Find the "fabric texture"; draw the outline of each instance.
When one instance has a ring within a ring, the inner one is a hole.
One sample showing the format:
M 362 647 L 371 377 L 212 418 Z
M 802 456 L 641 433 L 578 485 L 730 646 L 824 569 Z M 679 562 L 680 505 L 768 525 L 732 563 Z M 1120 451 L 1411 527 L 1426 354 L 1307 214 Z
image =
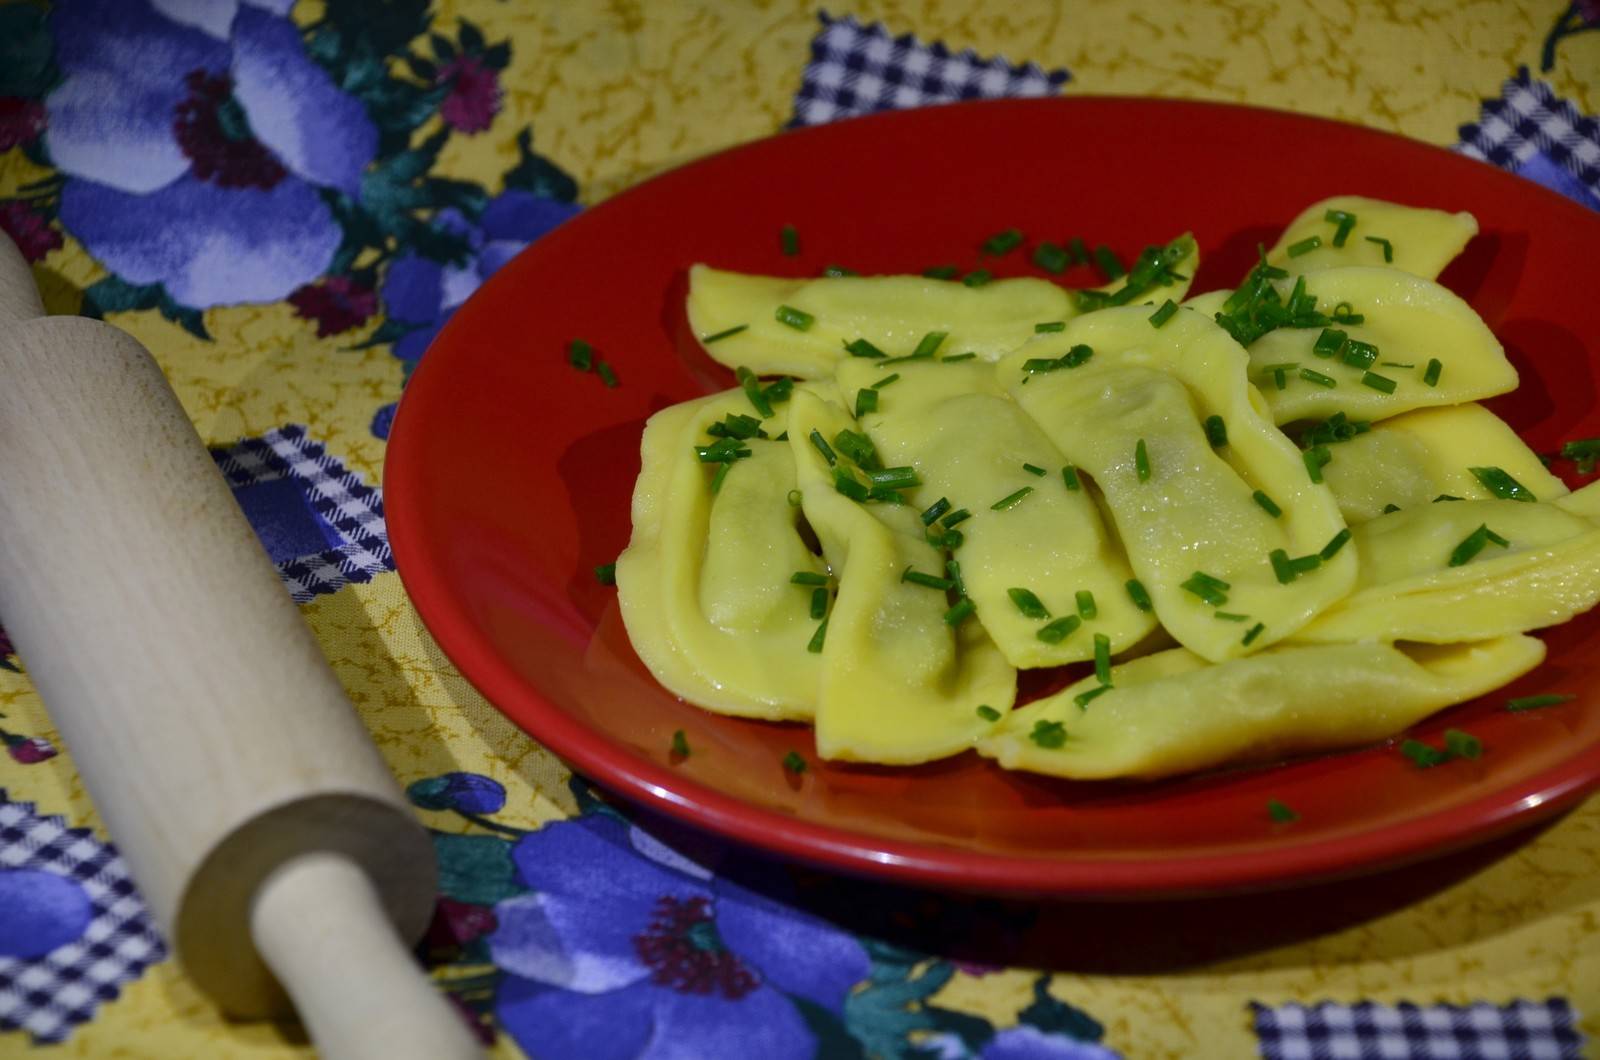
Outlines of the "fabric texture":
M 1574 104 L 1557 96 L 1551 85 L 1531 77 L 1526 66 L 1505 82 L 1499 99 L 1484 101 L 1479 121 L 1461 126 L 1461 152 L 1526 176 L 1590 208 L 1600 210 L 1600 117 L 1582 114 Z
M 1373 1003 L 1269 1006 L 1251 1004 L 1264 1060 L 1499 1060 L 1578 1060 L 1582 1044 L 1570 1006 L 1560 999 L 1539 1003 L 1520 1000 L 1502 1007 L 1488 1004 L 1419 1006 L 1414 1004 L 1382 1005 Z

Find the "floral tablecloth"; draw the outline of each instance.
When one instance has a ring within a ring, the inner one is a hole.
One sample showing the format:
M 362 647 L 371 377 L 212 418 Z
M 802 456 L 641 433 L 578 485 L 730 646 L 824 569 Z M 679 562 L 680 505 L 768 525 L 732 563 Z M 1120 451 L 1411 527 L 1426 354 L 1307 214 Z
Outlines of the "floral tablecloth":
M 1399 874 L 1264 897 L 1133 907 L 966 900 L 794 871 L 608 803 L 487 705 L 431 644 L 395 575 L 382 520 L 381 466 L 395 402 L 433 335 L 483 278 L 557 223 L 651 174 L 735 142 L 879 109 L 1000 95 L 1142 94 L 1250 102 L 1342 118 L 1449 146 L 1600 207 L 1600 6 L 1592 0 L 1405 0 L 1196 0 L 1159 4 L 867 0 L 822 11 L 806 0 L 516 3 L 499 0 L 27 0 L 0 5 L 0 225 L 25 251 L 52 311 L 108 317 L 154 350 L 437 845 L 442 892 L 420 956 L 497 1055 L 553 1057 L 766 1057 L 1576 1057 L 1600 1035 L 1600 802 L 1593 801 L 1540 832 Z M 9 643 L 0 648 L 0 1054 L 182 1058 L 303 1056 L 309 1049 L 284 1027 L 226 1024 L 170 958 Z

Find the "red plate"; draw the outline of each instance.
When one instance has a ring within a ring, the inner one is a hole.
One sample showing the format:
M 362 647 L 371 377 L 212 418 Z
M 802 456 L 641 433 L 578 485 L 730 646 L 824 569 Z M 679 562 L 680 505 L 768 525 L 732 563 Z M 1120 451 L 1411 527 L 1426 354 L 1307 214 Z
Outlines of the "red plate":
M 732 383 L 697 347 L 684 319 L 685 269 L 696 260 L 743 271 L 814 276 L 832 262 L 870 273 L 915 271 L 941 262 L 976 267 L 980 241 L 1007 226 L 1056 242 L 1080 234 L 1124 254 L 1192 229 L 1203 253 L 1196 291 L 1232 285 L 1295 213 L 1325 195 L 1355 193 L 1476 214 L 1484 232 L 1444 277 L 1497 331 L 1524 382 L 1495 406 L 1540 452 L 1600 431 L 1591 343 L 1600 333 L 1600 300 L 1582 292 L 1600 242 L 1600 217 L 1522 178 L 1432 147 L 1353 126 L 1282 113 L 1211 104 L 1127 99 L 1076 99 L 968 104 L 878 116 L 784 135 L 729 151 L 645 182 L 547 235 L 496 275 L 452 318 L 408 385 L 394 428 L 385 475 L 388 524 L 401 575 L 423 619 L 446 653 L 489 700 L 579 771 L 623 795 L 735 839 L 826 866 L 946 886 L 999 891 L 1112 896 L 1215 892 L 1372 870 L 1472 844 L 1575 804 L 1600 778 L 1600 615 L 1547 632 L 1549 662 L 1502 693 L 1441 713 L 1413 733 L 1437 743 L 1447 727 L 1466 728 L 1484 741 L 1484 757 L 1422 772 L 1388 747 L 1160 783 L 1073 783 L 1007 772 L 972 755 L 909 770 L 831 765 L 815 759 L 809 728 L 719 718 L 676 700 L 654 682 L 624 637 L 613 594 L 591 574 L 626 546 L 641 424 L 656 409 Z M 621 377 L 615 390 L 565 364 L 566 342 L 584 336 Z M 1575 702 L 1517 715 L 1501 710 L 1505 697 L 1548 691 L 1578 692 Z M 1020 250 L 987 265 L 1000 275 L 1036 273 Z M 1288 828 L 1268 821 L 1267 799 L 1283 800 L 1302 816 Z M 779 228 L 790 222 L 800 231 L 800 255 L 780 254 Z M 798 780 L 779 766 L 792 747 L 812 763 Z M 674 730 L 685 730 L 693 755 L 668 759 Z

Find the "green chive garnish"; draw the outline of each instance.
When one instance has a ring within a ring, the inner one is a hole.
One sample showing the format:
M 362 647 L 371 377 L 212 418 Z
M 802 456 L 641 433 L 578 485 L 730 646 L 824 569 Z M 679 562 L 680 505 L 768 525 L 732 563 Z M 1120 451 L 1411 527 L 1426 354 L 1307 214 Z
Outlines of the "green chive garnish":
M 816 428 L 810 432 L 809 438 L 812 444 L 824 458 L 830 467 L 834 466 L 838 461 L 834 451 Z
M 911 358 L 918 359 L 932 356 L 947 336 L 947 332 L 935 331 L 924 335 L 910 356 Z
M 1454 549 L 1449 557 L 1448 566 L 1455 567 L 1464 565 L 1480 553 L 1489 542 L 1489 531 L 1486 525 L 1481 525 L 1459 543 Z
M 1423 379 L 1426 385 L 1433 387 L 1437 386 L 1442 372 L 1442 362 L 1437 358 L 1430 358 L 1425 369 Z
M 1065 330 L 1066 325 L 1066 321 L 1053 321 L 1034 324 L 1034 332 L 1037 334 L 1061 332 Z
M 1450 754 L 1415 739 L 1406 739 L 1400 746 L 1401 753 L 1419 769 L 1431 768 L 1450 760 Z
M 871 492 L 868 487 L 856 480 L 848 468 L 840 466 L 834 469 L 834 483 L 836 491 L 853 500 L 861 502 L 868 500 Z
M 948 529 L 953 528 L 962 522 L 970 518 L 971 514 L 969 510 L 963 508 L 944 516 L 941 520 L 941 524 Z
M 946 561 L 946 569 L 953 588 L 958 597 L 966 598 L 967 594 L 959 562 L 954 559 Z
M 1291 570 L 1296 576 L 1317 569 L 1323 561 L 1322 553 L 1318 552 L 1290 559 L 1289 564 Z M 1329 539 L 1331 544 L 1333 539 Z
M 992 273 L 985 269 L 977 269 L 964 276 L 961 282 L 969 288 L 981 287 L 989 283 L 992 279 Z
M 1230 584 L 1197 570 L 1191 577 L 1180 584 L 1181 588 L 1198 597 L 1206 603 L 1214 607 L 1220 606 L 1226 603 L 1228 598 L 1224 590 L 1231 588 Z
M 1431 503 L 1450 502 L 1458 502 L 1464 499 L 1457 496 L 1446 494 L 1441 494 L 1432 499 Z
M 616 565 L 614 562 L 593 567 L 594 576 L 599 584 L 609 586 L 615 585 L 615 571 Z
M 1365 369 L 1370 368 L 1377 359 L 1379 351 L 1373 344 L 1351 339 L 1346 341 L 1340 360 L 1349 366 Z
M 1247 631 L 1241 641 L 1241 645 L 1248 646 L 1257 639 L 1264 630 L 1264 624 L 1258 622 Z
M 1070 263 L 1068 252 L 1060 246 L 1050 242 L 1042 242 L 1035 247 L 1032 257 L 1034 264 L 1052 273 L 1058 274 L 1064 271 Z
M 828 592 L 826 588 L 819 587 L 813 590 L 810 601 L 810 617 L 815 620 L 824 618 L 827 614 L 828 604 Z
M 758 378 L 749 368 L 742 365 L 736 368 L 736 378 L 751 404 L 764 419 L 773 416 L 773 407 Z
M 1050 618 L 1050 612 L 1036 595 L 1026 588 L 1009 588 L 1006 593 L 1019 611 L 1028 619 L 1041 620 Z
M 1498 498 L 1518 501 L 1533 502 L 1537 499 L 1529 490 L 1503 469 L 1492 467 L 1469 467 L 1468 469 L 1478 480 L 1481 484 Z
M 797 229 L 791 224 L 784 224 L 780 230 L 780 250 L 786 256 L 796 256 L 799 252 L 799 239 Z
M 1332 245 L 1336 247 L 1343 247 L 1349 234 L 1356 222 L 1356 216 L 1346 211 L 1331 209 L 1325 212 L 1324 219 L 1329 223 L 1336 225 L 1336 230 L 1332 240 Z
M 1117 280 L 1127 275 L 1127 269 L 1121 260 L 1109 246 L 1102 244 L 1095 247 L 1093 254 L 1094 260 L 1101 272 L 1108 281 Z
M 795 750 L 790 750 L 782 760 L 783 769 L 792 774 L 800 774 L 807 771 L 807 762 Z
M 990 505 L 990 509 L 996 511 L 1002 511 L 1013 507 L 1033 491 L 1034 487 L 1030 486 L 1025 486 Z
M 618 386 L 619 380 L 611 366 L 604 359 L 597 362 L 595 370 L 604 385 L 608 388 L 614 388 Z
M 1597 458 L 1600 458 L 1600 438 L 1588 438 L 1568 441 L 1562 444 L 1560 456 L 1575 462 L 1577 471 L 1582 474 L 1591 474 L 1595 469 Z
M 1206 436 L 1210 445 L 1214 448 L 1228 445 L 1228 439 L 1225 421 L 1220 415 L 1213 415 L 1206 418 L 1203 425 Z
M 1341 302 L 1336 305 L 1332 315 L 1334 321 L 1347 325 L 1354 325 L 1364 322 L 1364 315 L 1355 313 L 1351 304 L 1347 302 Z
M 1277 580 L 1281 584 L 1288 584 L 1294 580 L 1296 575 L 1287 552 L 1282 549 L 1276 549 L 1269 552 L 1269 559 Z
M 1017 228 L 1009 228 L 991 236 L 983 242 L 980 249 L 983 253 L 991 255 L 1004 255 L 1019 246 L 1023 240 L 1023 234 Z
M 1320 551 L 1319 554 L 1322 560 L 1331 560 L 1344 546 L 1352 538 L 1352 531 L 1347 527 L 1337 532 Z
M 1516 712 L 1537 709 L 1556 705 L 1570 701 L 1576 698 L 1575 694 L 1543 694 L 1509 699 L 1506 704 L 1506 710 Z
M 1080 491 L 1081 485 L 1077 469 L 1074 465 L 1068 464 L 1062 467 L 1062 476 L 1066 489 L 1070 491 Z
M 775 318 L 779 322 L 797 330 L 806 331 L 812 326 L 815 320 L 813 315 L 802 310 L 786 305 L 780 305 L 775 312 Z
M 1037 639 L 1048 644 L 1058 644 L 1077 629 L 1081 624 L 1081 620 L 1075 615 L 1067 615 L 1056 619 L 1039 629 L 1036 634 Z
M 1482 755 L 1482 744 L 1479 739 L 1461 730 L 1449 729 L 1444 733 L 1444 739 L 1446 752 L 1455 758 L 1476 759 Z
M 939 359 L 941 363 L 951 363 L 960 362 L 973 359 L 977 356 L 975 352 L 966 352 L 958 355 L 947 355 Z
M 979 705 L 976 709 L 977 716 L 985 721 L 992 722 L 999 720 L 1001 717 L 1001 713 L 988 705 Z
M 1316 249 L 1322 245 L 1321 237 L 1313 235 L 1290 245 L 1287 249 L 1288 256 L 1292 258 L 1297 257 Z
M 593 350 L 591 345 L 583 339 L 574 339 L 569 342 L 568 353 L 568 360 L 570 365 L 580 371 L 586 372 L 590 370 L 593 360 Z
M 855 409 L 855 415 L 858 419 L 870 412 L 875 412 L 878 407 L 878 392 L 871 388 L 863 388 L 856 394 Z
M 734 460 L 749 457 L 752 451 L 744 447 L 741 438 L 725 437 L 707 446 L 695 446 L 694 450 L 699 460 L 704 463 L 728 463 Z
M 1365 240 L 1381 246 L 1385 263 L 1393 263 L 1393 248 L 1390 240 L 1381 237 L 1367 236 Z
M 1214 614 L 1214 618 L 1225 621 L 1234 622 L 1247 622 L 1250 616 L 1236 613 L 1230 613 L 1218 610 Z
M 807 644 L 807 652 L 815 654 L 819 653 L 823 650 L 829 618 L 824 617 Z
M 1075 593 L 1075 603 L 1079 616 L 1085 620 L 1090 620 L 1097 617 L 1097 606 L 1092 591 L 1088 590 L 1080 590 Z
M 1409 369 L 1415 368 L 1415 363 L 1409 363 L 1390 361 L 1382 361 L 1381 366 Z
M 691 754 L 684 729 L 678 729 L 673 734 L 670 745 L 670 754 L 679 758 L 686 758 Z
M 868 477 L 873 487 L 880 489 L 897 490 L 911 488 L 921 484 L 921 479 L 914 468 L 906 466 L 869 471 Z
M 1072 237 L 1068 243 L 1067 249 L 1071 261 L 1076 264 L 1085 264 L 1089 262 L 1090 257 L 1086 242 L 1080 237 Z
M 1093 637 L 1094 649 L 1094 663 L 1096 676 L 1102 686 L 1109 686 L 1111 682 L 1110 640 L 1105 634 L 1097 633 Z
M 1303 461 L 1311 481 L 1317 483 L 1323 483 L 1322 468 L 1332 460 L 1332 454 L 1325 446 L 1317 445 L 1303 452 Z
M 1331 377 L 1309 368 L 1301 368 L 1298 373 L 1301 378 L 1307 381 L 1323 387 L 1331 388 L 1337 386 L 1337 381 Z
M 789 490 L 786 498 L 789 505 L 793 507 L 801 507 L 803 500 L 803 495 L 801 490 L 797 489 Z
M 1089 703 L 1096 698 L 1112 690 L 1112 686 L 1108 684 L 1103 684 L 1075 696 L 1074 701 L 1079 708 L 1086 710 Z
M 1042 477 L 1047 474 L 1046 469 L 1025 462 L 1022 466 L 1023 469 L 1031 474 Z
M 964 537 L 963 533 L 957 530 L 947 530 L 941 535 L 939 544 L 952 551 L 959 549 L 964 542 Z
M 766 387 L 763 393 L 769 402 L 780 402 L 788 400 L 793 390 L 794 378 L 784 377 L 777 380 Z M 784 431 L 779 439 L 786 437 L 788 431 Z
M 913 567 L 908 566 L 902 573 L 901 582 L 907 582 L 943 591 L 947 591 L 955 586 L 951 580 L 916 571 Z
M 878 390 L 890 385 L 900 378 L 899 373 L 893 373 L 881 379 L 871 385 L 871 389 Z
M 1060 749 L 1064 744 L 1067 737 L 1063 723 L 1042 719 L 1037 721 L 1029 734 L 1029 739 L 1041 748 L 1050 749 Z
M 1391 502 L 1386 504 L 1382 510 L 1382 514 L 1388 514 L 1402 510 L 1399 506 Z
M 1363 374 L 1360 380 L 1362 384 L 1384 393 L 1389 394 L 1395 391 L 1397 384 L 1396 380 L 1368 371 Z
M 858 338 L 850 342 L 844 343 L 844 347 L 852 356 L 875 359 L 886 358 L 887 354 L 865 338 Z
M 1125 583 L 1125 588 L 1136 608 L 1142 612 L 1148 612 L 1152 610 L 1153 604 L 1147 590 L 1138 579 L 1131 579 Z
M 857 464 L 860 468 L 869 469 L 878 466 L 877 453 L 871 441 L 866 435 L 847 429 L 842 429 L 833 439 L 834 446 Z
M 1177 313 L 1178 307 L 1171 299 L 1166 299 L 1160 307 L 1148 318 L 1153 327 L 1160 328 Z
M 1285 824 L 1299 820 L 1299 814 L 1287 805 L 1276 799 L 1269 799 L 1267 804 L 1268 816 L 1274 823 Z
M 1151 474 L 1151 467 L 1145 440 L 1141 438 L 1136 442 L 1135 453 L 1135 464 L 1136 476 L 1139 482 L 1147 482 Z
M 943 619 L 946 624 L 952 627 L 957 627 L 975 611 L 975 605 L 970 598 L 962 598 L 944 613 Z
M 933 279 L 946 280 L 954 279 L 959 270 L 956 265 L 943 265 L 928 268 L 922 271 L 922 276 Z
M 710 492 L 716 495 L 720 490 L 732 466 L 732 462 L 727 462 L 721 464 L 713 476 L 710 485 Z
M 1344 346 L 1348 340 L 1347 333 L 1341 330 L 1330 328 L 1323 328 L 1312 348 L 1314 354 L 1320 357 L 1327 358 L 1335 356 Z
M 1257 490 L 1251 495 L 1254 501 L 1273 518 L 1279 518 L 1282 514 L 1282 508 L 1268 495 L 1263 491 Z
M 929 526 L 950 510 L 951 504 L 945 496 L 940 498 L 921 512 L 920 517 L 923 525 Z
M 806 586 L 826 586 L 829 582 L 829 578 L 823 574 L 807 571 L 797 571 L 791 575 L 790 584 Z

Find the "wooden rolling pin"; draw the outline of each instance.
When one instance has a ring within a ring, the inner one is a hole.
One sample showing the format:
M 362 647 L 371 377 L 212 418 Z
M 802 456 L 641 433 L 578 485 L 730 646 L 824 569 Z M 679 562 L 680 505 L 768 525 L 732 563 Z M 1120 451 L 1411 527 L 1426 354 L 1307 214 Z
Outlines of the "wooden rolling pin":
M 430 918 L 436 880 L 432 848 L 204 446 L 153 359 L 134 339 L 102 321 L 45 315 L 29 269 L 14 245 L 0 233 L 0 616 L 158 922 L 193 980 L 234 1018 L 277 1017 L 294 1006 L 322 1055 L 340 1060 L 480 1057 L 473 1035 L 407 952 Z

